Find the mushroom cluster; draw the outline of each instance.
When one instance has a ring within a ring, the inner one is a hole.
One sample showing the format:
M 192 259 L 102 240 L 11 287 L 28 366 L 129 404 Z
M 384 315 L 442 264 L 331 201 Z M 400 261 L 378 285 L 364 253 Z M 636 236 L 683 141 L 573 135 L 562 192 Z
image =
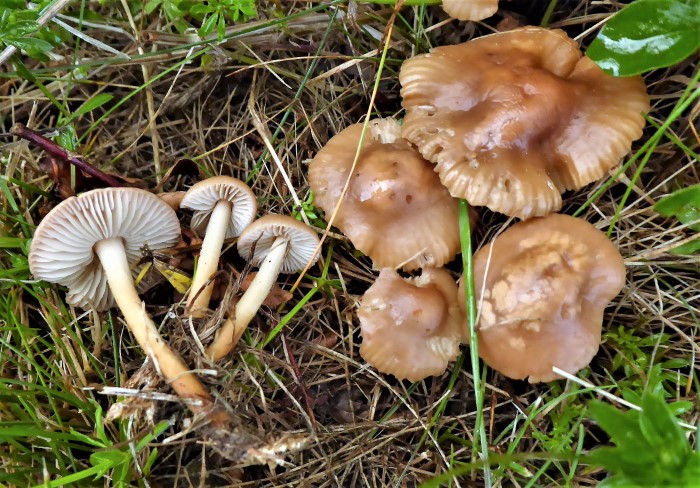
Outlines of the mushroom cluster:
M 442 373 L 458 353 L 458 345 L 468 339 L 465 313 L 454 310 L 455 301 L 463 305 L 464 291 L 455 296 L 455 281 L 440 267 L 451 261 L 459 251 L 457 199 L 523 220 L 475 255 L 475 276 L 482 306 L 478 327 L 480 353 L 486 363 L 507 376 L 533 382 L 553 380 L 552 365 L 573 373 L 590 363 L 600 343 L 603 310 L 625 284 L 622 257 L 607 237 L 587 222 L 558 214 L 565 190 L 576 190 L 605 176 L 631 148 L 632 142 L 641 136 L 649 100 L 642 77 L 611 78 L 580 51 L 578 44 L 562 31 L 532 26 L 486 36 L 459 45 L 438 47 L 404 62 L 399 75 L 405 117 L 402 124 L 390 119 L 376 119 L 364 124 L 352 125 L 330 139 L 309 164 L 309 181 L 318 207 L 379 270 L 379 277 L 363 296 L 358 311 L 362 338 L 361 356 L 380 371 L 414 381 Z M 444 8 L 467 18 L 469 9 L 497 7 L 496 2 L 445 2 Z M 419 277 L 403 279 L 396 270 L 423 270 Z M 461 331 L 454 327 L 454 317 L 460 317 Z
M 196 374 L 189 369 L 178 353 L 167 344 L 147 312 L 135 286 L 134 270 L 146 250 L 156 251 L 175 246 L 181 239 L 181 228 L 174 206 L 194 209 L 191 229 L 205 236 L 187 300 L 189 317 L 206 316 L 213 287 L 213 278 L 217 273 L 222 246 L 226 238 L 238 236 L 237 246 L 240 256 L 261 268 L 206 351 L 213 361 L 222 358 L 232 350 L 268 295 L 279 273 L 291 273 L 315 262 L 319 240 L 314 230 L 291 217 L 280 215 L 266 215 L 255 221 L 257 206 L 255 195 L 244 182 L 231 177 L 219 176 L 202 181 L 192 186 L 186 194 L 178 196 L 176 204 L 142 189 L 128 188 L 108 188 L 92 190 L 61 202 L 40 222 L 32 241 L 29 257 L 30 269 L 35 277 L 68 287 L 67 302 L 77 307 L 102 311 L 117 305 L 136 341 L 177 394 L 196 412 L 213 410 L 213 399 Z M 228 418 L 224 412 L 218 418 Z

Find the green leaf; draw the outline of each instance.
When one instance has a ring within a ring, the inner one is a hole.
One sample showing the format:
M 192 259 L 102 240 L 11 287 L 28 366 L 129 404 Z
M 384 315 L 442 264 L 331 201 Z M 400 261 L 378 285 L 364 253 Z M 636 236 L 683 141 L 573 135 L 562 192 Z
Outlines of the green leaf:
M 655 68 L 670 66 L 679 62 L 694 53 L 700 46 L 700 9 L 696 0 L 637 0 L 624 8 L 607 22 L 585 53 L 604 70 L 613 76 L 629 76 L 639 74 Z
M 107 103 L 113 99 L 112 94 L 102 93 L 88 99 L 73 113 L 73 117 L 77 117 L 83 115 L 92 111 Z
M 24 50 L 29 54 L 33 56 L 50 51 L 53 46 L 48 42 L 41 39 L 26 37 L 6 37 L 2 39 L 6 44 L 11 45 L 19 49 Z
M 696 184 L 676 191 L 657 202 L 652 208 L 662 216 L 670 217 L 675 216 L 686 211 L 687 207 L 692 207 L 696 209 L 700 209 L 700 184 Z
M 213 30 L 215 28 L 218 17 L 218 14 L 214 15 L 210 15 L 203 23 L 198 32 L 200 37 L 205 37 L 209 35 Z
M 647 392 L 642 395 L 642 412 L 639 418 L 640 430 L 650 445 L 656 448 L 658 461 L 661 464 L 672 470 L 684 465 L 687 458 L 690 453 L 690 448 L 684 434 L 663 397 Z
M 90 463 L 94 466 L 107 466 L 107 469 L 129 461 L 130 457 L 126 452 L 119 450 L 111 449 L 113 450 L 99 451 L 95 452 L 90 455 Z
M 689 255 L 694 254 L 700 251 L 700 238 L 679 246 L 669 251 L 671 254 L 684 255 Z

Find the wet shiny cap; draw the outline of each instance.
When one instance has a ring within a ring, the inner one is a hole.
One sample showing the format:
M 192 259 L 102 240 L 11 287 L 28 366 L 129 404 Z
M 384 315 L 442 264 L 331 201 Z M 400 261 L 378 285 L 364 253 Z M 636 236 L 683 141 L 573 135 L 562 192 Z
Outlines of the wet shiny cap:
M 561 208 L 563 191 L 577 189 L 604 176 L 630 150 L 632 142 L 641 136 L 645 122 L 642 113 L 649 109 L 649 98 L 641 77 L 617 78 L 607 75 L 587 57 L 582 56 L 578 45 L 562 31 L 535 27 L 528 27 L 482 37 L 459 45 L 439 47 L 405 62 L 400 72 L 401 92 L 406 113 L 401 135 L 417 146 L 424 157 L 434 163 L 441 180 L 453 196 L 466 199 L 470 204 L 524 219 L 548 214 Z
M 259 266 L 267 255 L 273 243 L 279 238 L 285 239 L 288 243 L 287 253 L 280 269 L 280 273 L 291 273 L 303 269 L 311 260 L 311 264 L 315 263 L 318 258 L 318 254 L 314 254 L 320 241 L 315 231 L 308 226 L 288 216 L 268 214 L 255 221 L 242 232 L 237 242 L 238 252 L 244 259 L 248 260 L 255 266 Z
M 445 371 L 449 362 L 454 361 L 459 353 L 463 315 L 457 303 L 457 286 L 448 272 L 440 268 L 426 268 L 418 278 L 404 279 L 391 268 L 383 268 L 375 282 L 363 295 L 358 313 L 361 326 L 362 343 L 359 354 L 380 372 L 391 374 L 400 379 L 419 381 L 432 375 L 440 375 Z
M 551 381 L 560 377 L 552 372 L 553 365 L 572 374 L 588 365 L 599 349 L 604 309 L 621 290 L 625 282 L 624 262 L 617 249 L 605 234 L 584 220 L 558 214 L 517 223 L 498 236 L 491 244 L 480 249 L 473 258 L 475 286 L 480 314 L 478 325 L 479 354 L 488 365 L 508 377 L 516 379 L 528 378 L 531 383 Z M 463 296 L 463 281 L 460 285 L 460 296 Z
M 424 159 L 416 149 L 400 137 L 400 126 L 394 119 L 377 119 L 370 121 L 356 166 L 351 175 L 351 169 L 361 137 L 363 124 L 352 125 L 333 137 L 311 162 L 309 168 L 309 182 L 315 197 L 315 204 L 324 211 L 329 219 L 337 204 L 346 181 L 350 178 L 349 187 L 333 223 L 350 239 L 354 246 L 372 259 L 375 268 L 402 266 L 406 271 L 429 266 L 441 266 L 454 258 L 460 248 L 458 214 L 458 203 L 446 190 L 433 170 L 433 165 Z
M 200 235 L 204 235 L 212 212 L 217 203 L 222 200 L 229 202 L 231 206 L 231 214 L 226 232 L 226 239 L 236 237 L 254 220 L 257 210 L 257 202 L 254 193 L 243 181 L 227 176 L 217 176 L 200 181 L 192 186 L 181 201 L 180 206 L 194 210 L 191 226 L 193 230 Z
M 498 0 L 443 0 L 442 5 L 443 10 L 450 16 L 459 20 L 481 20 L 492 16 L 498 11 Z
M 122 238 L 128 261 L 131 265 L 140 259 L 145 245 L 152 251 L 174 246 L 180 238 L 180 225 L 174 210 L 154 194 L 140 189 L 130 188 L 105 188 L 90 191 L 61 202 L 39 224 L 33 238 L 29 255 L 30 270 L 36 278 L 63 285 L 69 288 L 67 302 L 77 307 L 104 310 L 112 307 L 114 303 L 102 265 L 93 250 L 94 245 L 99 241 L 112 238 Z

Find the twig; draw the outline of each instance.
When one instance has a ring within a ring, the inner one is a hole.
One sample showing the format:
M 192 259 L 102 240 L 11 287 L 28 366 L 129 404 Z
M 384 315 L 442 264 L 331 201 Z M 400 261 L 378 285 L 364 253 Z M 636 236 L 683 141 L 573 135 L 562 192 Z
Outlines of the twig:
M 36 22 L 39 28 L 43 27 L 68 4 L 70 0 L 57 0 L 45 10 L 43 14 L 38 18 Z M 7 46 L 0 54 L 0 67 L 10 58 L 14 55 L 17 50 L 16 46 Z
M 86 162 L 76 155 L 36 132 L 35 132 L 21 124 L 17 124 L 12 128 L 11 133 L 39 147 L 53 157 L 68 162 L 84 173 L 96 178 L 105 184 L 112 187 L 121 187 L 126 185 L 114 177 L 105 173 Z

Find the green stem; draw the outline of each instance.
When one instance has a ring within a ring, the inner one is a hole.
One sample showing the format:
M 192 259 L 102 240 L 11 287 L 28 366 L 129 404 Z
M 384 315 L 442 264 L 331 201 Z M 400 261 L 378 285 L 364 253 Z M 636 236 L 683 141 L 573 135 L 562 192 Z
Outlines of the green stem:
M 476 329 L 477 313 L 473 266 L 471 232 L 468 201 L 459 200 L 459 218 L 462 259 L 464 272 L 463 277 L 464 282 L 466 306 L 470 337 L 469 341 L 471 364 L 476 403 L 475 442 L 474 450 L 478 451 L 476 444 L 476 437 L 480 439 L 481 457 L 484 462 L 484 478 L 485 486 L 491 486 L 490 470 L 488 462 L 489 454 L 483 414 L 484 396 L 484 388 L 482 384 L 478 351 L 478 341 Z

